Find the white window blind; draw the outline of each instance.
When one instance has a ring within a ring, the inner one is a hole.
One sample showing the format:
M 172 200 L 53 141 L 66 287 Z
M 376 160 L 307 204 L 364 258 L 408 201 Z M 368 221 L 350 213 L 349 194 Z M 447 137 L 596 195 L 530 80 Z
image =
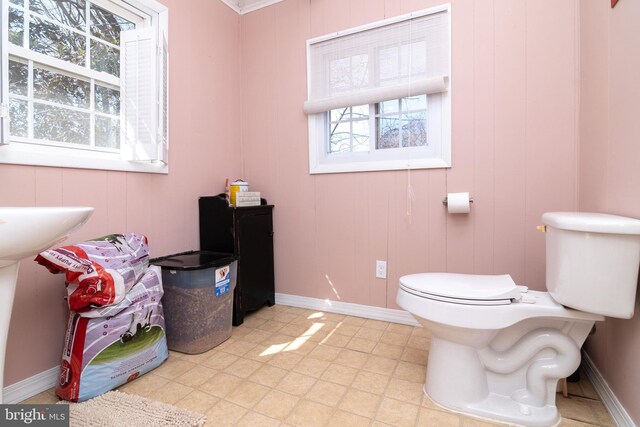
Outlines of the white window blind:
M 160 75 L 158 97 L 158 116 L 159 124 L 158 128 L 159 148 L 159 156 L 161 161 L 167 163 L 168 159 L 168 118 L 169 98 L 168 84 L 169 78 L 168 73 L 169 71 L 168 46 L 165 34 L 161 34 L 159 48 L 160 48 L 159 57 L 159 71 Z
M 8 2 L 3 0 L 0 4 L 0 80 L 0 145 L 8 144 L 9 139 L 9 104 L 8 88 L 9 84 L 8 69 Z
M 167 131 L 167 68 L 168 54 L 165 39 L 162 35 L 158 36 L 156 28 L 144 28 L 121 33 L 121 75 L 124 79 L 121 94 L 122 100 L 121 104 L 123 121 L 122 137 L 123 145 L 123 155 L 127 160 L 136 161 L 166 161 L 168 138 Z
M 315 114 L 349 106 L 369 104 L 416 95 L 439 93 L 447 90 L 449 71 L 449 8 L 383 25 L 374 25 L 366 29 L 358 28 L 318 39 L 308 41 L 308 99 L 303 106 L 306 114 Z

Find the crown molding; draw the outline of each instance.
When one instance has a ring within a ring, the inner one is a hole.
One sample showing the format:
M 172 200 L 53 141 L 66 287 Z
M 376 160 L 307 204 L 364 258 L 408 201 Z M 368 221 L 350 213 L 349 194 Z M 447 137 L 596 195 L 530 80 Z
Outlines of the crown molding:
M 240 7 L 236 1 L 238 0 L 220 0 L 225 4 L 237 13 L 243 15 L 265 7 L 266 7 L 280 2 L 284 0 L 261 0 L 253 3 L 245 7 Z
M 240 13 L 241 14 L 246 14 L 251 12 L 283 1 L 284 0 L 263 0 L 256 2 L 246 7 L 242 7 Z
M 241 11 L 239 7 L 235 2 L 234 0 L 219 0 L 221 1 L 230 8 L 236 12 L 236 13 L 241 14 Z

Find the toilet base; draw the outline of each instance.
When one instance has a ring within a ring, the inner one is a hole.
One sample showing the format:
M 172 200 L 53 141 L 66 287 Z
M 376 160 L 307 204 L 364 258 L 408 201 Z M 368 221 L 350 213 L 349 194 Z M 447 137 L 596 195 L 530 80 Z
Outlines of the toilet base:
M 523 323 L 501 331 L 482 331 L 457 328 L 453 331 L 449 326 L 436 324 L 420 319 L 432 332 L 424 391 L 427 396 L 444 408 L 473 416 L 533 427 L 546 427 L 555 425 L 561 420 L 555 403 L 557 380 L 571 374 L 579 363 L 579 345 L 558 329 L 550 327 L 552 320 L 535 320 Z M 584 340 L 593 322 L 573 322 L 566 325 L 565 331 L 579 332 L 579 343 Z M 501 350 L 491 349 L 490 343 Z
M 512 424 L 516 424 L 534 427 L 546 427 L 559 425 L 561 420 L 556 406 L 534 407 L 518 403 L 508 397 L 491 393 L 482 402 L 474 404 L 470 404 L 464 407 L 450 407 L 439 402 L 428 394 L 426 384 L 423 388 L 424 394 L 439 406 L 454 412 L 493 421 L 499 421 Z

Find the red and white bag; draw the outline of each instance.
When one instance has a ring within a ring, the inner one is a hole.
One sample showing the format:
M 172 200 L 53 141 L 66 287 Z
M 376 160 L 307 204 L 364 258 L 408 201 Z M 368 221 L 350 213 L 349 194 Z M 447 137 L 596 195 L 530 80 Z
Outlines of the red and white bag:
M 147 239 L 144 235 L 133 233 L 114 234 L 77 244 L 43 251 L 36 257 L 35 261 L 44 266 L 52 273 L 65 273 L 67 285 L 68 303 L 71 310 L 80 312 L 90 310 L 94 307 L 106 306 L 120 303 L 128 292 L 144 273 L 149 264 L 148 259 L 148 244 Z

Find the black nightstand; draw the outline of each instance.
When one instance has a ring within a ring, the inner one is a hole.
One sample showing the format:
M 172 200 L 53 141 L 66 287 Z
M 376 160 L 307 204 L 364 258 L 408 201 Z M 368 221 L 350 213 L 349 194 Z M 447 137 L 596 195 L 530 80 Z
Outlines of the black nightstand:
M 265 305 L 271 306 L 275 303 L 274 292 L 274 262 L 272 213 L 274 206 L 268 205 L 264 198 L 260 206 L 242 207 L 230 207 L 223 195 L 200 197 L 199 202 L 200 234 L 200 250 L 232 253 L 238 256 L 237 280 L 234 295 L 233 325 L 237 326 L 243 323 L 245 313 L 256 310 Z

